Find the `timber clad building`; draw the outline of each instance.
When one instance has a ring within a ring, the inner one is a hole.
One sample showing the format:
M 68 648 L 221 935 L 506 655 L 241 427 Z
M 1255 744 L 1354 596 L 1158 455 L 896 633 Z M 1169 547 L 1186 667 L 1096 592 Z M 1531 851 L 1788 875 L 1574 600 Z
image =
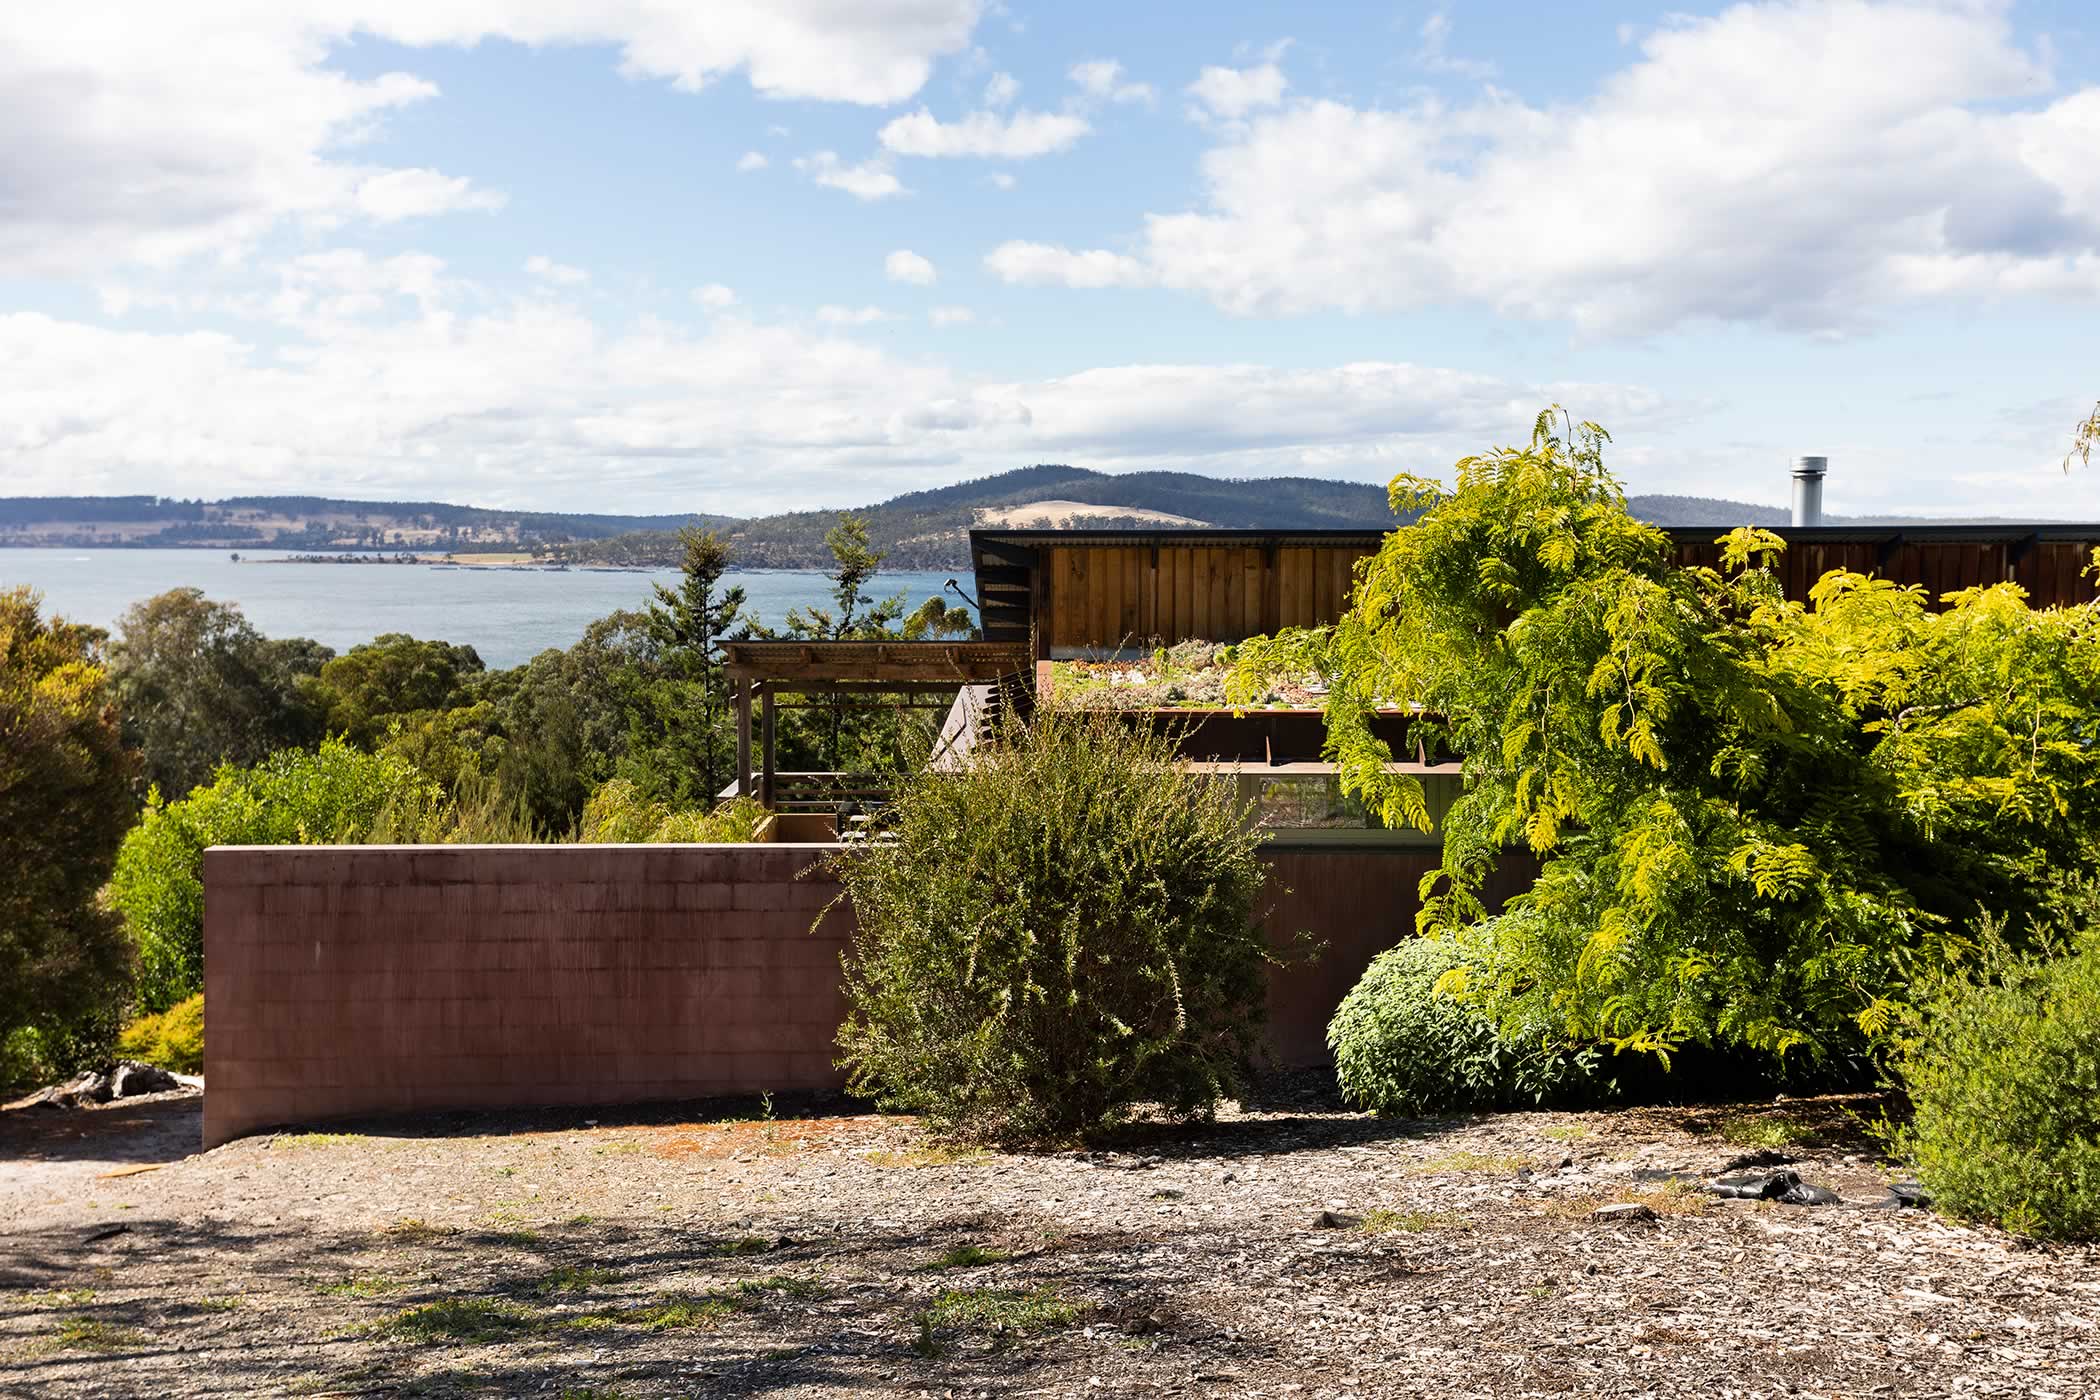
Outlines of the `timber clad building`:
M 1355 561 L 1377 550 L 1385 534 L 1374 530 L 1288 531 L 1173 529 L 1150 531 L 1028 529 L 971 531 L 971 547 L 985 640 L 1033 644 L 1039 658 L 1065 658 L 1113 651 L 1126 645 L 1199 639 L 1228 642 L 1285 628 L 1334 622 L 1347 606 Z M 2037 607 L 2085 603 L 2097 596 L 2089 569 L 2100 525 L 1879 526 L 1776 527 L 1789 546 L 1779 565 L 1789 597 L 1803 598 L 1825 571 L 1842 568 L 1923 586 L 1932 597 L 1984 583 L 2017 582 Z M 1720 526 L 1670 528 L 1681 564 L 1718 565 Z

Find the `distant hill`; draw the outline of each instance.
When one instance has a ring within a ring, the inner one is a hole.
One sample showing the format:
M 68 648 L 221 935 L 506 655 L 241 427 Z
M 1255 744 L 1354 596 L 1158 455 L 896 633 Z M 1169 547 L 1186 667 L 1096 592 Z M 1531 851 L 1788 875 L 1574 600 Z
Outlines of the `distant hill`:
M 123 497 L 0 497 L 0 545 L 182 547 L 330 552 L 401 547 L 462 552 L 516 550 L 577 564 L 653 566 L 677 562 L 676 529 L 695 524 L 723 532 L 742 567 L 818 568 L 830 562 L 822 537 L 838 520 L 837 510 L 815 510 L 746 518 L 700 512 L 687 515 L 627 515 L 506 510 L 426 501 L 369 502 L 305 496 L 250 496 L 214 502 L 127 495 Z M 1042 464 L 893 498 L 857 508 L 891 568 L 957 568 L 967 565 L 967 531 L 974 525 L 1055 522 L 1097 528 L 1169 528 L 1176 524 L 1268 529 L 1389 528 L 1395 523 L 1382 486 L 1303 477 L 1227 479 L 1170 471 L 1109 474 L 1064 465 Z M 1636 515 L 1663 525 L 1784 524 L 1784 508 L 1704 497 L 1649 495 L 1629 498 Z

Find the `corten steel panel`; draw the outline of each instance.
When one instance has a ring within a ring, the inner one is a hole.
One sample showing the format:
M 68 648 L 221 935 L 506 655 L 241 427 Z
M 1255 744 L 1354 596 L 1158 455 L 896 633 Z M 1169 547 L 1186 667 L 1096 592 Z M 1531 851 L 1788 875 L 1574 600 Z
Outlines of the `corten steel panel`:
M 800 878 L 827 847 L 757 845 L 720 847 L 244 848 L 206 853 L 205 990 L 213 1022 L 207 1050 L 206 1146 L 262 1127 L 356 1115 L 522 1104 L 586 1104 L 836 1087 L 833 1038 L 844 1013 L 837 965 L 852 925 L 843 905 L 810 929 L 838 889 L 822 875 Z

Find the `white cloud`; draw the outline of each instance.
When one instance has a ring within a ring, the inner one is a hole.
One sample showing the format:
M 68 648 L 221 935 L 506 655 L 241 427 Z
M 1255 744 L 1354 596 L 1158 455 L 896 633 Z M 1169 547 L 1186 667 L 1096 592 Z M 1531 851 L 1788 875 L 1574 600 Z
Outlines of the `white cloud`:
M 889 319 L 888 313 L 876 306 L 866 305 L 855 307 L 828 304 L 819 307 L 816 313 L 817 319 L 824 324 L 836 326 L 859 326 L 877 323 Z
M 932 308 L 928 314 L 929 321 L 936 327 L 947 327 L 972 323 L 975 318 L 974 312 L 968 306 L 945 305 Z
M 1498 67 L 1493 62 L 1463 58 L 1449 53 L 1448 46 L 1452 25 L 1448 10 L 1438 8 L 1424 20 L 1418 31 L 1419 43 L 1415 56 L 1416 63 L 1427 70 L 1483 81 L 1495 76 Z
M 1567 318 L 1593 333 L 1644 332 L 1695 321 L 1755 322 L 1818 333 L 1850 330 L 1891 305 L 1944 296 L 2100 295 L 2100 88 L 2086 87 L 2037 106 L 2050 81 L 2043 58 L 2016 45 L 2002 6 L 1801 0 L 1736 6 L 1709 20 L 1684 20 L 1643 37 L 1637 59 L 1575 105 L 1539 108 L 1495 90 L 1466 106 L 1425 99 L 1395 110 L 1304 99 L 1226 129 L 1201 163 L 1206 198 L 1196 211 L 1148 216 L 1136 256 L 1087 252 L 1013 262 L 1036 278 L 1085 285 L 1159 284 L 1200 292 L 1231 313 L 1378 312 L 1466 302 L 1518 317 Z
M 890 281 L 923 286 L 933 284 L 937 279 L 937 272 L 933 263 L 925 257 L 910 250 L 900 249 L 890 253 L 885 260 L 885 273 Z
M 353 195 L 356 210 L 379 223 L 469 210 L 490 211 L 502 208 L 507 198 L 499 192 L 479 190 L 466 178 L 449 176 L 426 168 L 395 169 L 358 180 Z
M 1282 102 L 1289 81 L 1275 62 L 1242 69 L 1206 65 L 1187 91 L 1197 104 L 1198 114 L 1229 121 L 1238 120 L 1257 110 L 1277 106 Z
M 1156 91 L 1148 82 L 1125 82 L 1122 63 L 1112 59 L 1093 59 L 1076 64 L 1069 71 L 1068 77 L 1091 100 L 1118 103 L 1150 103 L 1156 100 Z
M 329 324 L 279 350 L 223 333 L 164 334 L 93 327 L 34 313 L 0 314 L 0 476 L 23 493 L 167 491 L 209 495 L 298 489 L 371 496 L 429 495 L 557 506 L 683 502 L 686 508 L 745 510 L 860 501 L 1045 459 L 1116 469 L 1167 465 L 1244 474 L 1313 470 L 1378 481 L 1401 467 L 1433 468 L 1484 442 L 1511 436 L 1554 388 L 1392 362 L 1282 371 L 1250 365 L 1113 365 L 1040 380 L 984 379 L 918 355 L 901 358 L 832 331 L 716 317 L 695 332 L 651 320 L 615 336 L 561 304 L 524 300 L 476 315 L 439 307 L 393 319 Z M 1644 390 L 1604 385 L 1574 400 L 1620 429 L 1635 430 L 1662 410 Z
M 1015 188 L 1017 183 L 1016 177 L 1008 172 L 992 172 L 987 178 L 994 187 L 1003 191 L 1009 191 Z
M 972 112 L 957 122 L 943 123 L 923 109 L 892 120 L 878 134 L 884 148 L 897 154 L 918 157 L 973 157 L 1023 159 L 1059 152 L 1068 148 L 1091 129 L 1088 122 L 1075 114 L 1020 111 L 1006 117 L 987 111 Z
M 1154 275 L 1140 259 L 1103 250 L 1074 252 L 1059 246 L 1011 240 L 996 247 L 985 259 L 986 266 L 1005 282 L 1032 285 L 1061 285 L 1077 288 L 1129 287 L 1146 285 Z
M 994 74 L 987 82 L 982 99 L 984 106 L 991 109 L 1000 109 L 1011 105 L 1018 95 L 1020 84 L 1011 74 L 1003 71 Z
M 589 273 L 584 269 L 560 263 L 543 255 L 535 255 L 526 260 L 525 269 L 529 275 L 541 280 L 561 285 L 579 285 L 589 281 Z
M 206 254 L 238 254 L 287 219 L 326 227 L 354 217 L 386 221 L 495 206 L 502 196 L 445 171 L 388 169 L 359 163 L 356 151 L 399 109 L 438 98 L 435 84 L 406 72 L 352 78 L 332 63 L 340 46 L 366 38 L 412 50 L 502 40 L 537 46 L 612 46 L 625 76 L 692 89 L 740 73 L 760 95 L 884 105 L 917 94 L 937 58 L 966 48 L 983 0 L 892 0 L 842 7 L 828 0 L 711 0 L 704 8 L 649 0 L 545 0 L 496 4 L 481 0 L 359 0 L 354 4 L 196 0 L 109 8 L 16 0 L 0 12 L 0 275 L 69 275 L 132 262 L 167 263 Z
M 768 158 L 760 152 L 752 150 L 744 153 L 739 159 L 735 167 L 739 173 L 747 173 L 765 169 L 769 163 Z
M 826 150 L 795 159 L 794 166 L 820 185 L 845 191 L 862 200 L 870 201 L 897 196 L 909 192 L 881 159 L 874 159 L 851 166 L 844 164 L 835 152 Z
M 708 283 L 694 289 L 692 296 L 697 303 L 711 311 L 721 311 L 735 305 L 739 299 L 733 289 L 721 283 Z

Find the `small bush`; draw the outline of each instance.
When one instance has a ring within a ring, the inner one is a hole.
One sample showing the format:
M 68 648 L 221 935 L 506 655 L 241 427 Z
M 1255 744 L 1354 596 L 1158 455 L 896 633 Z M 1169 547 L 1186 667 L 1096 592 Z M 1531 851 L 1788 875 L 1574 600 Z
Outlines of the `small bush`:
M 1264 879 L 1259 839 L 1229 787 L 1178 766 L 1171 741 L 1103 717 L 1046 711 L 1026 725 L 1014 720 L 959 773 L 923 772 L 905 780 L 889 813 L 886 839 L 850 848 L 834 862 L 858 920 L 845 983 L 851 1012 L 840 1039 L 852 1087 L 890 1107 L 924 1114 L 936 1131 L 977 1139 L 1065 1137 L 1110 1124 L 1144 1102 L 1182 1119 L 1207 1115 L 1235 1085 L 1258 1043 L 1269 953 L 1255 914 Z
M 126 1026 L 118 1040 L 119 1055 L 176 1072 L 194 1074 L 202 1071 L 204 1063 L 204 997 L 199 992 L 163 1012 L 143 1015 Z
M 2091 937 L 2068 955 L 2013 958 L 1987 929 L 1985 956 L 1973 970 L 1938 980 L 1923 998 L 1893 1067 L 1907 1088 L 1914 1113 L 1908 1126 L 1884 1129 L 1890 1144 L 1911 1161 L 1939 1207 L 1956 1216 L 1994 1222 L 2019 1235 L 2064 1240 L 2100 1238 L 2100 938 Z
M 1544 1036 L 1513 1038 L 1475 1008 L 1436 987 L 1443 974 L 1466 965 L 1464 951 L 1447 940 L 1418 937 L 1378 955 L 1340 1006 L 1327 1033 L 1341 1090 L 1350 1103 L 1384 1114 L 1418 1115 L 1538 1102 L 1572 1092 L 1589 1078 L 1591 1055 L 1566 1055 L 1549 1048 Z
M 625 779 L 614 779 L 601 786 L 584 807 L 581 840 L 587 843 L 740 843 L 752 841 L 767 811 L 753 798 L 730 799 L 712 810 L 682 809 L 645 797 L 635 784 Z

